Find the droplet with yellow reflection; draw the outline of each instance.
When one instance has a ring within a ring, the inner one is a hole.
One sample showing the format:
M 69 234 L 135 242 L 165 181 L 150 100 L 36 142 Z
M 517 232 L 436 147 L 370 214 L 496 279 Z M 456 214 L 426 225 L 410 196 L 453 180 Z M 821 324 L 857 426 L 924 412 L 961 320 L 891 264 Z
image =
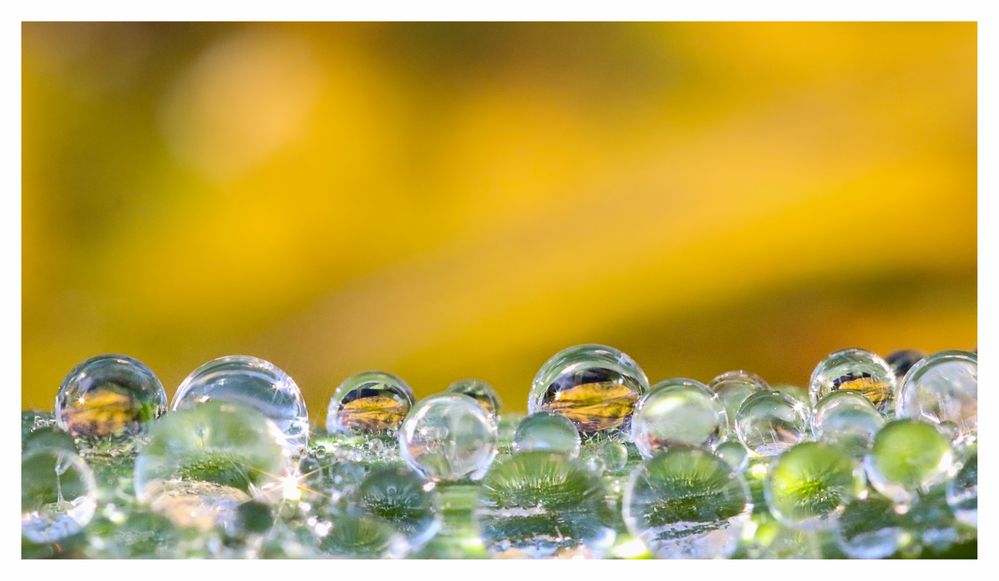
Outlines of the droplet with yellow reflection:
M 572 421 L 584 437 L 603 434 L 625 437 L 637 402 L 648 389 L 648 381 L 643 371 L 629 356 L 612 347 L 600 345 L 579 345 L 559 352 L 543 365 L 534 379 L 529 402 L 530 413 L 545 411 L 562 415 Z
M 390 434 L 396 430 L 408 413 L 414 402 L 413 390 L 402 380 L 391 374 L 378 371 L 371 371 L 354 375 L 348 378 L 338 387 L 330 401 L 327 416 L 327 430 L 331 433 L 371 434 L 378 433 Z
M 821 361 L 814 370 L 810 379 L 809 392 L 811 403 L 813 407 L 823 398 L 831 392 L 840 390 L 857 392 L 866 398 L 883 414 L 891 414 L 895 398 L 896 384 L 896 375 L 887 362 L 875 353 L 862 349 L 851 348 L 834 352 Z
M 121 355 L 101 355 L 89 359 L 76 366 L 65 378 L 56 397 L 55 415 L 60 428 L 72 434 L 84 452 L 100 443 L 102 449 L 111 452 L 132 446 L 134 437 L 145 433 L 153 420 L 164 413 L 166 408 L 166 394 L 162 385 L 150 369 L 135 359 Z

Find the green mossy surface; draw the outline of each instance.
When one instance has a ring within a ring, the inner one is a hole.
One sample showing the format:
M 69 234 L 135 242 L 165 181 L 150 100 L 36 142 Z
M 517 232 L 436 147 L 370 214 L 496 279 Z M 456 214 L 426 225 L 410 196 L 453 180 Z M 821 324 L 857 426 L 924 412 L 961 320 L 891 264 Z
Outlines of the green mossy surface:
M 95 473 L 98 484 L 98 510 L 93 520 L 82 532 L 52 544 L 33 544 L 22 537 L 21 558 L 188 558 L 256 556 L 262 558 L 373 556 L 382 554 L 391 538 L 390 528 L 378 523 L 404 522 L 422 517 L 421 503 L 381 504 L 374 499 L 370 508 L 378 521 L 361 518 L 340 519 L 338 531 L 323 539 L 309 532 L 299 508 L 290 505 L 271 511 L 257 501 L 243 506 L 234 530 L 203 532 L 180 528 L 135 502 L 133 486 L 134 454 L 109 455 L 99 450 L 82 454 Z M 977 559 L 977 531 L 955 521 L 946 504 L 943 485 L 930 488 L 901 520 L 915 540 L 891 558 Z M 408 558 L 489 558 L 473 516 L 482 491 L 482 483 L 468 481 L 452 484 L 440 484 L 433 490 L 434 506 L 442 521 L 438 534 Z M 312 439 L 309 455 L 321 473 L 314 485 L 321 494 L 309 499 L 312 513 L 319 513 L 332 482 L 324 471 L 356 462 L 359 481 L 379 468 L 404 466 L 387 438 L 373 445 L 370 439 L 333 437 L 320 433 Z M 572 508 L 588 495 L 587 478 L 566 478 L 553 487 L 554 473 L 494 499 L 501 504 L 523 502 L 530 498 L 552 508 Z M 632 539 L 620 518 L 621 490 L 632 470 L 642 461 L 630 445 L 626 469 L 618 473 L 604 473 L 598 522 L 617 531 L 619 545 Z M 765 544 L 780 539 L 781 526 L 768 514 L 763 487 L 765 477 L 751 477 L 748 467 L 746 477 L 754 502 L 754 518 L 761 525 L 754 538 L 742 541 L 733 558 L 752 558 L 767 549 Z M 233 457 L 208 454 L 184 465 L 184 476 L 247 490 L 251 481 Z M 816 533 L 780 557 L 801 556 L 832 559 L 846 558 L 838 549 L 832 532 Z M 557 525 L 561 531 L 566 523 L 534 515 L 509 524 L 502 532 L 514 536 L 543 534 Z M 670 506 L 684 515 L 695 511 L 695 506 Z M 626 558 L 648 558 L 648 554 L 629 553 Z M 583 520 L 571 525 L 582 527 L 576 533 L 586 534 Z M 510 458 L 509 451 L 498 455 L 497 462 Z M 613 548 L 605 558 L 619 558 Z M 349 506 L 357 497 L 344 499 Z M 34 414 L 24 423 L 34 423 Z M 586 442 L 585 447 L 601 444 Z

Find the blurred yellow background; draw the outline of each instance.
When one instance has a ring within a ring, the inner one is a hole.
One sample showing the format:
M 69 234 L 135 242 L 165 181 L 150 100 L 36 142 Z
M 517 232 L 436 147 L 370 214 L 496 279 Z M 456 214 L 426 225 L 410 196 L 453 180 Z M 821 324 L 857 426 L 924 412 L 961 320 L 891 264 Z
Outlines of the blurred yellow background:
M 674 375 L 708 380 L 727 369 L 749 368 L 772 382 L 804 384 L 819 358 L 847 345 L 875 350 L 973 348 L 977 342 L 976 29 L 974 24 L 27 24 L 23 25 L 23 407 L 50 409 L 61 378 L 80 360 L 104 352 L 128 353 L 150 365 L 171 395 L 187 373 L 209 358 L 240 353 L 262 356 L 288 371 L 304 390 L 314 423 L 322 421 L 331 391 L 347 375 L 373 367 L 400 374 L 422 397 L 462 377 L 480 377 L 496 385 L 507 409 L 525 409 L 529 384 L 537 368 L 556 350 L 584 341 L 612 344 L 634 356 L 653 382 Z

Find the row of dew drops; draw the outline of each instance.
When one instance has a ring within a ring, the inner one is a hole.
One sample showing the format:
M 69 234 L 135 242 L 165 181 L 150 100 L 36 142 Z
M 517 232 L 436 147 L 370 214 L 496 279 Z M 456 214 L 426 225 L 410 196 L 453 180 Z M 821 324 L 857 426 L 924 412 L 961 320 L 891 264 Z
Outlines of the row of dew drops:
M 589 557 L 647 555 L 663 558 L 728 558 L 753 541 L 774 549 L 740 556 L 781 556 L 775 534 L 789 547 L 787 555 L 808 556 L 806 539 L 828 532 L 845 557 L 879 558 L 955 535 L 951 527 L 936 527 L 919 503 L 941 491 L 954 524 L 973 534 L 977 526 L 977 353 L 948 350 L 925 357 L 914 351 L 895 352 L 886 359 L 860 348 L 833 353 L 816 366 L 807 390 L 769 384 L 745 370 L 724 373 L 707 384 L 683 377 L 650 385 L 643 370 L 625 353 L 604 345 L 578 345 L 557 353 L 540 368 L 530 390 L 527 417 L 503 414 L 497 393 L 484 381 L 464 380 L 418 402 L 406 382 L 386 372 L 364 372 L 345 379 L 330 399 L 326 429 L 312 431 L 302 393 L 291 377 L 269 362 L 250 356 L 226 356 L 201 365 L 182 382 L 167 412 L 167 394 L 152 370 L 133 358 L 114 354 L 94 357 L 72 369 L 58 391 L 54 414 L 37 414 L 24 435 L 22 462 L 22 535 L 31 543 L 56 543 L 83 532 L 96 514 L 117 525 L 127 519 L 120 506 L 130 503 L 181 531 L 222 531 L 211 554 L 227 556 L 350 557 L 458 556 L 469 552 L 426 552 L 445 541 L 501 557 Z M 93 467 L 131 466 L 118 489 L 102 494 Z M 115 542 L 95 536 L 94 555 L 111 555 Z M 236 552 L 225 540 L 244 536 Z M 470 525 L 453 516 L 466 511 Z

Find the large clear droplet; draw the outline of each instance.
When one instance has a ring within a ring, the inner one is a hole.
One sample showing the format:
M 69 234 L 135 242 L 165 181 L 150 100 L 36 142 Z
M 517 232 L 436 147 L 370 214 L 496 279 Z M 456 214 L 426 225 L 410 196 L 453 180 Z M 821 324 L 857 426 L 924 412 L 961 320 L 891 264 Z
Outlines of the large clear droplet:
M 885 423 L 885 419 L 874 407 L 868 399 L 857 393 L 849 391 L 835 391 L 820 400 L 814 411 L 812 418 L 812 433 L 817 440 L 842 449 L 853 456 L 861 458 L 867 453 L 876 434 Z
M 885 496 L 904 506 L 911 502 L 919 492 L 927 490 L 929 486 L 945 481 L 952 467 L 954 456 L 949 440 L 932 424 L 917 420 L 901 419 L 886 424 L 876 435 L 871 450 L 865 458 L 864 464 L 868 479 L 872 486 Z
M 497 428 L 492 418 L 474 399 L 461 394 L 445 393 L 432 396 L 420 401 L 411 411 L 401 426 L 398 437 L 401 455 L 410 467 L 432 480 L 456 480 L 480 477 L 492 461 L 496 453 Z
M 273 422 L 283 434 L 284 445 L 292 455 L 297 455 L 307 446 L 310 425 L 305 401 L 299 388 L 292 378 L 276 366 L 264 360 L 250 356 L 238 355 L 221 357 L 208 362 L 193 371 L 182 383 L 172 401 L 171 410 L 180 410 L 212 401 L 237 404 L 254 410 Z
M 923 420 L 943 425 L 954 432 L 957 438 L 965 442 L 973 441 L 977 434 L 977 355 L 971 352 L 957 351 L 944 351 L 924 358 L 912 367 L 903 379 L 895 411 L 896 416 Z
M 650 457 L 657 451 L 678 445 L 697 446 L 712 448 L 721 440 L 728 428 L 728 423 L 724 406 L 717 394 L 701 383 L 691 379 L 678 378 L 664 381 L 655 385 L 638 403 L 632 423 L 632 440 L 643 456 Z
M 808 410 L 804 403 L 781 391 L 771 390 L 756 393 L 747 398 L 740 407 L 736 420 L 736 430 L 739 440 L 753 453 L 764 456 L 776 456 L 804 440 L 808 432 Z
M 786 525 L 805 530 L 826 530 L 832 528 L 836 518 L 850 501 L 864 494 L 865 486 L 862 469 L 851 456 L 834 447 L 815 442 L 806 442 L 798 445 L 781 455 L 770 471 L 765 488 L 767 504 L 772 514 Z

